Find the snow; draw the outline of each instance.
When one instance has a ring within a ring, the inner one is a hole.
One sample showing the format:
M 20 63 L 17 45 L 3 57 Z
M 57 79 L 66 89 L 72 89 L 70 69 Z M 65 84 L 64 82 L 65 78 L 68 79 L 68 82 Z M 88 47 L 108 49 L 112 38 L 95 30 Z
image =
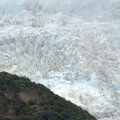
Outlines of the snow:
M 50 88 L 52 91 L 61 96 L 84 108 L 101 120 L 120 120 L 120 52 L 120 39 L 119 6 L 118 7 L 119 0 L 109 0 L 109 4 L 107 0 L 71 0 L 67 1 L 63 0 L 60 1 L 56 0 L 45 0 L 43 1 L 39 0 L 39 4 L 36 5 L 37 0 L 32 6 L 28 0 L 25 4 L 23 0 L 19 2 L 15 0 L 4 1 L 6 0 L 0 2 L 1 9 L 0 18 L 0 71 L 6 71 L 20 75 L 29 77 L 33 81 L 37 83 L 41 83 Z

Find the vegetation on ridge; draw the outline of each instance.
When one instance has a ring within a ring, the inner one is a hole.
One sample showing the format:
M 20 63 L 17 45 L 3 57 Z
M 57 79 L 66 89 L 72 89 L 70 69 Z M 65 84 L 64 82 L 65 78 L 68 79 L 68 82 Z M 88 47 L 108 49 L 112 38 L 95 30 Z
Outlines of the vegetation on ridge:
M 47 88 L 44 86 L 40 84 L 36 84 L 33 82 L 32 82 L 27 78 L 23 77 L 19 77 L 16 75 L 12 75 L 8 73 L 4 72 L 1 72 L 0 75 L 0 120 L 96 120 L 96 118 L 95 118 L 86 111 L 79 107 L 73 104 L 69 101 L 67 101 L 63 98 L 56 95 Z

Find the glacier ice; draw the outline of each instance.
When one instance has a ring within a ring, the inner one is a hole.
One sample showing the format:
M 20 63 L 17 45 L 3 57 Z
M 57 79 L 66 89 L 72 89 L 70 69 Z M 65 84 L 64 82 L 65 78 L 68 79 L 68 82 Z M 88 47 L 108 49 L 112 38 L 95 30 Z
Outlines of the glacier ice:
M 110 2 L 106 0 L 71 0 L 67 1 L 63 0 L 60 1 L 56 0 L 39 0 L 38 6 L 29 4 L 29 0 L 27 1 L 23 0 L 19 3 L 15 0 L 5 0 L 0 2 L 0 67 L 0 71 L 6 71 L 31 78 L 33 80 L 38 83 L 42 83 L 51 89 L 51 90 L 76 104 L 81 106 L 99 119 L 102 120 L 120 120 L 120 52 L 120 40 L 119 5 L 118 7 L 119 0 L 109 0 Z M 18 7 L 12 7 L 14 6 L 20 6 Z

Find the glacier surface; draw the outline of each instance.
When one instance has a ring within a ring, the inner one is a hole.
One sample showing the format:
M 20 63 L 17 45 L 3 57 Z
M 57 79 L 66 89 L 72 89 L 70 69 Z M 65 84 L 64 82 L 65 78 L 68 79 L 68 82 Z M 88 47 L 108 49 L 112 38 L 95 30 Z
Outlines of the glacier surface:
M 37 83 L 41 83 L 47 86 L 54 92 L 59 95 L 60 95 L 78 105 L 81 106 L 95 116 L 100 120 L 120 120 L 120 22 L 120 8 L 119 6 L 120 0 L 109 0 L 109 4 L 107 0 L 60 0 L 62 1 L 56 0 L 36 0 L 31 4 L 32 0 L 1 0 L 0 3 L 0 71 L 6 71 L 20 75 L 28 77 L 33 80 Z

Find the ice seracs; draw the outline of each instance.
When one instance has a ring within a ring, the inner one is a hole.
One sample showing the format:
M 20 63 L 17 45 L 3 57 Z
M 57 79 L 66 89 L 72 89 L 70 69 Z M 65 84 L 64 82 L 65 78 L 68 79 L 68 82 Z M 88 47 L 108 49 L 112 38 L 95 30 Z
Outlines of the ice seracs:
M 55 1 L 47 0 L 41 3 L 42 7 L 40 12 L 31 11 L 34 7 L 31 8 L 30 11 L 23 10 L 16 14 L 10 13 L 4 14 L 1 15 L 0 24 L 0 71 L 6 71 L 20 75 L 29 77 L 36 82 L 40 82 L 50 88 L 51 90 L 78 105 L 82 106 L 83 108 L 88 110 L 99 119 L 104 120 L 120 120 L 120 102 L 119 104 L 120 96 L 120 46 L 120 30 L 119 15 L 114 13 L 120 9 L 116 6 L 119 1 L 113 1 L 113 0 L 109 3 L 106 1 L 97 1 L 99 2 L 89 0 L 83 1 L 84 0 L 64 1 L 64 3 L 69 5 L 68 9 L 65 8 L 60 1 Z M 95 14 L 91 12 L 93 6 L 94 6 Z M 52 4 L 54 7 L 47 6 Z M 47 12 L 50 8 L 51 13 Z M 83 9 L 82 5 L 87 7 Z M 81 12 L 82 8 L 85 14 Z M 59 2 L 60 6 L 56 7 Z M 80 8 L 80 12 L 77 10 Z M 108 6 L 105 5 L 108 3 Z M 88 13 L 90 17 L 88 17 Z

